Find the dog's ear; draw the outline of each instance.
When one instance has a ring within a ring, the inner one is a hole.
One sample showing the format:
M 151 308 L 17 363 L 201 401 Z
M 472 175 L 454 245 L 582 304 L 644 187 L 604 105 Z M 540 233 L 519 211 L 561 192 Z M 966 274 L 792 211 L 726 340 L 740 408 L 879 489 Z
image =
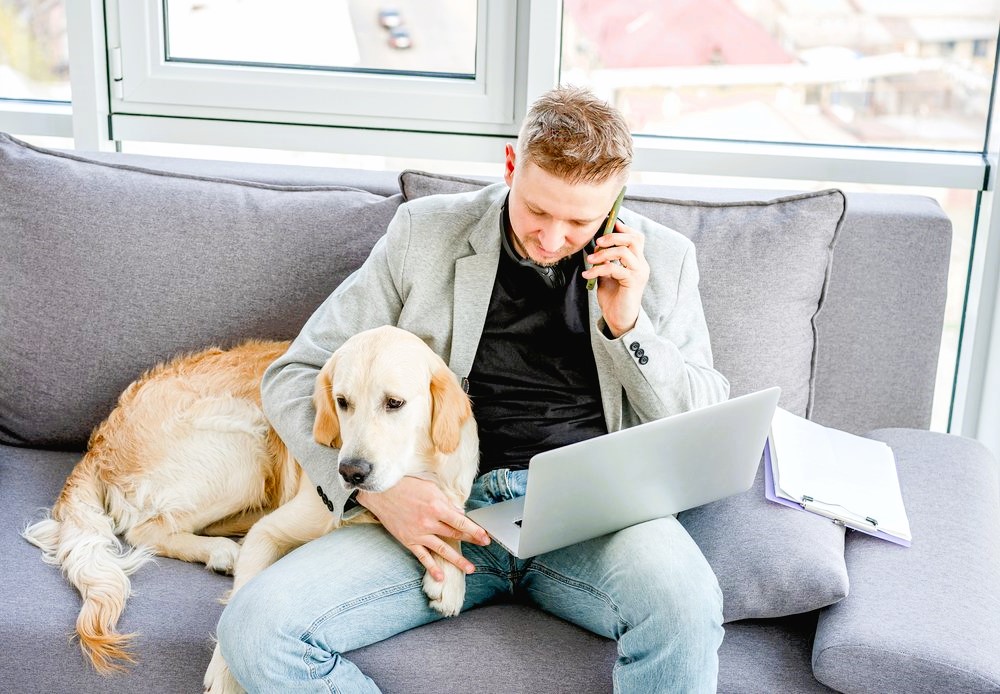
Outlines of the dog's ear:
M 430 385 L 432 401 L 432 440 L 436 448 L 445 453 L 453 453 L 458 447 L 461 440 L 461 429 L 463 424 L 472 415 L 470 401 L 459 385 L 455 377 L 449 369 L 443 367 L 434 372 Z
M 316 441 L 321 444 L 339 449 L 342 445 L 338 416 L 332 390 L 332 380 L 338 355 L 333 354 L 320 371 L 315 382 L 313 401 L 316 411 L 316 416 L 314 421 L 313 434 Z

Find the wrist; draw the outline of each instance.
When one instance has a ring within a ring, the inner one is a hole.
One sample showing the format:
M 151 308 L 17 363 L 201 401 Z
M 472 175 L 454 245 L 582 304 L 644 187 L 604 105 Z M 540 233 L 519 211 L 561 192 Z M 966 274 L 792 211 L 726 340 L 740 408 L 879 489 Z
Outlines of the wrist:
M 634 320 L 629 324 L 623 327 L 617 327 L 609 322 L 605 318 L 605 335 L 611 339 L 618 339 L 635 328 L 637 324 L 637 319 Z

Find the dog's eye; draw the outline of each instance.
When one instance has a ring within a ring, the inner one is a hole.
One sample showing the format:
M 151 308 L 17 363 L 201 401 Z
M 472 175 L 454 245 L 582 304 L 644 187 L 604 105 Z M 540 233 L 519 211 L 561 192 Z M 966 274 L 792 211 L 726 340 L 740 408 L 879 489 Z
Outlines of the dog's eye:
M 401 408 L 405 403 L 405 401 L 397 398 L 389 397 L 385 399 L 385 410 L 395 410 Z
M 346 410 L 350 408 L 350 404 L 346 397 L 342 396 L 337 396 L 336 401 L 338 408 L 342 410 Z

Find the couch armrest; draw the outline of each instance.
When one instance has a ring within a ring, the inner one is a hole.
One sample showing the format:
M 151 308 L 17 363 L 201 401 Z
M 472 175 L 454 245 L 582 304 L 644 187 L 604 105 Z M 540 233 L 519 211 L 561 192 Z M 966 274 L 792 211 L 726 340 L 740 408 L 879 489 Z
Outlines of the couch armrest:
M 895 452 L 903 496 L 913 535 L 912 547 L 905 548 L 859 533 L 850 532 L 844 551 L 852 588 L 848 598 L 820 612 L 813 652 L 813 672 L 819 681 L 842 692 L 975 692 L 1000 690 L 1000 657 L 996 648 L 1000 638 L 1000 490 L 997 462 L 985 447 L 974 441 L 950 435 L 903 429 L 873 431 L 869 437 L 887 442 Z

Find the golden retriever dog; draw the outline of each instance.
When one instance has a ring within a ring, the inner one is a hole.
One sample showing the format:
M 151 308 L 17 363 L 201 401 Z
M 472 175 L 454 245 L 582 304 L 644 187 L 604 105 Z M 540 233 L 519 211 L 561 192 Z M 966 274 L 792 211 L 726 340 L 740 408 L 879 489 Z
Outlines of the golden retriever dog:
M 387 326 L 359 333 L 345 342 L 328 360 L 317 377 L 313 397 L 316 414 L 312 433 L 318 443 L 338 449 L 338 470 L 345 486 L 373 492 L 385 491 L 410 474 L 435 481 L 452 504 L 463 509 L 478 469 L 479 441 L 469 399 L 444 361 L 416 336 L 398 328 Z M 308 480 L 291 500 L 256 524 L 248 533 L 236 566 L 232 594 L 241 588 L 247 581 L 293 548 L 304 543 L 299 528 L 309 519 L 329 524 L 306 539 L 313 539 L 336 527 L 331 516 Z M 422 583 L 432 608 L 446 616 L 458 615 L 465 598 L 465 573 L 453 564 L 436 557 L 446 579 L 440 583 L 426 572 Z M 217 644 L 204 681 L 206 693 L 227 694 L 243 691 L 229 671 Z M 379 521 L 367 511 L 352 516 L 345 524 Z M 258 533 L 270 535 L 270 541 L 258 541 Z M 460 551 L 460 541 L 448 539 L 449 544 Z
M 266 367 L 287 349 L 288 342 L 250 341 L 229 350 L 211 349 L 174 359 L 147 372 L 124 391 L 111 415 L 92 433 L 86 453 L 71 473 L 49 517 L 25 528 L 24 537 L 43 550 L 44 561 L 60 566 L 83 599 L 76 630 L 83 651 L 99 672 L 109 673 L 134 660 L 128 647 L 134 635 L 117 633 L 116 626 L 130 592 L 130 575 L 155 554 L 204 564 L 217 571 L 234 573 L 234 591 L 290 550 L 335 528 L 336 520 L 321 501 L 313 485 L 265 418 L 260 405 L 260 380 Z M 389 326 L 356 334 L 335 352 L 316 380 L 314 434 L 319 442 L 339 448 L 338 462 L 364 490 L 385 491 L 407 474 L 433 477 L 456 506 L 464 506 L 478 465 L 478 438 L 468 399 L 447 366 L 417 336 Z M 425 579 L 425 589 L 435 608 L 447 615 L 457 613 L 464 599 L 464 573 L 447 563 L 444 584 Z M 205 680 L 211 691 L 239 691 L 217 650 Z M 371 465 L 363 481 L 357 477 L 360 463 Z M 357 521 L 375 521 L 367 512 L 355 517 Z M 247 534 L 241 545 L 230 538 Z M 337 407 L 342 400 L 353 407 Z

